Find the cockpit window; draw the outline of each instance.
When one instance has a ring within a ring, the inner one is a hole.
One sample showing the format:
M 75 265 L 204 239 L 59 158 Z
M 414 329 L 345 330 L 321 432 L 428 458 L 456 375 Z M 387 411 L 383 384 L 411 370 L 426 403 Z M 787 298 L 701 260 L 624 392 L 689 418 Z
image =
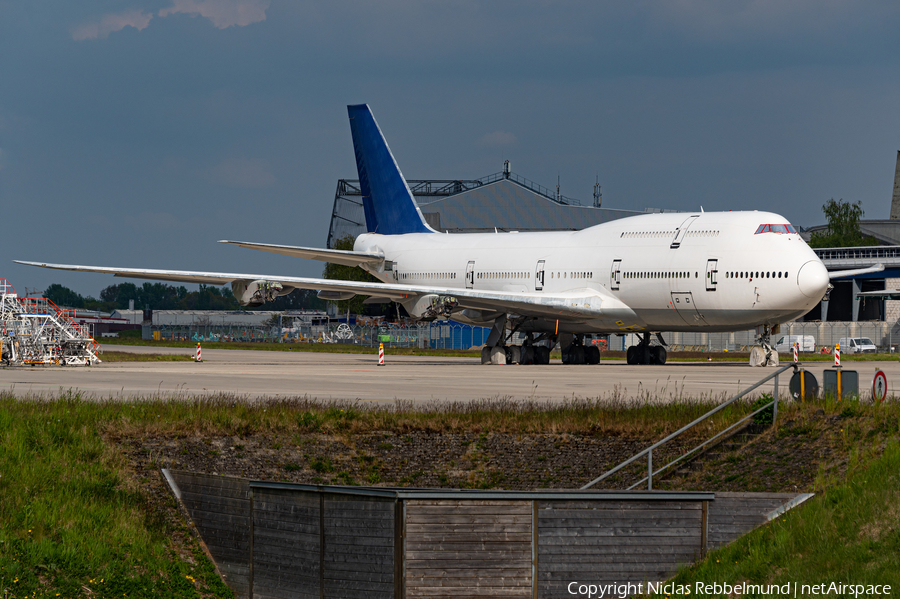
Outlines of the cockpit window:
M 797 232 L 793 226 L 789 224 L 761 224 L 756 231 L 755 234 L 767 233 L 769 232 L 783 234 L 796 234 Z

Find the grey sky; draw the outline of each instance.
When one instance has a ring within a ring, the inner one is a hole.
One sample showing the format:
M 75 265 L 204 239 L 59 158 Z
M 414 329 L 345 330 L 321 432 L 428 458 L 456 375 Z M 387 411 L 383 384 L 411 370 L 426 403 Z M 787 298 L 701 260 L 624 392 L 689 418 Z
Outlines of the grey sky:
M 93 296 L 118 278 L 31 269 L 12 264 L 9 259 L 316 276 L 322 265 L 214 244 L 221 238 L 324 246 L 336 179 L 356 175 L 345 105 L 369 102 L 406 177 L 471 178 L 499 171 L 504 158 L 512 161 L 514 171 L 550 188 L 560 176 L 563 194 L 589 201 L 594 178 L 599 174 L 607 207 L 641 208 L 771 209 L 804 226 L 822 223 L 821 205 L 830 197 L 861 200 L 868 218 L 887 218 L 900 129 L 900 5 L 895 1 L 784 1 L 478 2 L 213 0 L 0 2 L 0 203 L 3 227 L 0 274 L 21 289 L 58 282 Z

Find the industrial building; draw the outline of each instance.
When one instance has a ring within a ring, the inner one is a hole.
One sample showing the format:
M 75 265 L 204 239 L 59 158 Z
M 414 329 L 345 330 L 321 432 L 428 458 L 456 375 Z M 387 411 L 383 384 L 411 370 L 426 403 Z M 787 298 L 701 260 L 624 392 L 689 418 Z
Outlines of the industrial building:
M 860 230 L 864 235 L 873 237 L 879 242 L 879 246 L 815 249 L 816 253 L 830 270 L 859 269 L 882 263 L 885 268 L 882 272 L 859 275 L 833 280 L 834 289 L 829 293 L 828 300 L 824 301 L 805 316 L 804 321 L 876 321 L 897 322 L 900 318 L 900 301 L 879 297 L 862 298 L 857 295 L 863 292 L 888 290 L 900 288 L 900 152 L 898 150 L 889 219 L 859 220 Z M 827 230 L 827 224 L 806 228 L 802 236 L 808 240 L 814 232 L 821 232 Z

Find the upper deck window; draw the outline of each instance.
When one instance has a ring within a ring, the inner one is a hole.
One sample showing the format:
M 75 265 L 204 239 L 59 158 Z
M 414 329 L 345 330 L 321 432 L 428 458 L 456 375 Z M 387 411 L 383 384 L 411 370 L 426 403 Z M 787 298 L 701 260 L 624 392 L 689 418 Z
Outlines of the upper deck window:
M 769 232 L 783 234 L 796 234 L 797 232 L 793 226 L 789 224 L 761 224 L 756 231 L 755 234 L 767 233 Z

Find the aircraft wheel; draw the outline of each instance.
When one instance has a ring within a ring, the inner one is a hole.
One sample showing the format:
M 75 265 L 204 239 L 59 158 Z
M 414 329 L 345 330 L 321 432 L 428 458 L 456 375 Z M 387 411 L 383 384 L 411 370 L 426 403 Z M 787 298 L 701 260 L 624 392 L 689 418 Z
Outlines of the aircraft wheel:
M 481 361 L 482 365 L 491 363 L 491 348 L 486 346 L 481 349 Z
M 598 347 L 594 346 L 590 346 L 585 348 L 585 363 L 594 365 L 598 364 L 600 360 L 600 351 Z
M 752 346 L 750 353 L 749 359 L 749 363 L 751 367 L 756 367 L 765 366 L 766 362 L 766 355 L 764 349 L 760 346 Z
M 535 363 L 535 346 L 522 346 L 520 352 L 520 364 L 526 364 L 530 365 Z
M 651 363 L 654 364 L 662 365 L 666 363 L 667 353 L 664 347 L 660 346 L 655 346 L 650 348 L 651 352 Z
M 534 349 L 534 363 L 537 364 L 546 365 L 550 363 L 550 349 L 545 346 L 536 346 Z
M 490 349 L 490 363 L 493 365 L 506 365 L 506 348 L 502 346 L 495 346 Z
M 585 350 L 584 346 L 580 345 L 572 345 L 569 349 L 569 364 L 585 364 Z
M 629 346 L 626 351 L 626 364 L 631 365 L 637 364 L 637 360 L 638 346 Z
M 521 347 L 513 345 L 506 347 L 506 358 L 507 364 L 519 364 L 521 355 Z

